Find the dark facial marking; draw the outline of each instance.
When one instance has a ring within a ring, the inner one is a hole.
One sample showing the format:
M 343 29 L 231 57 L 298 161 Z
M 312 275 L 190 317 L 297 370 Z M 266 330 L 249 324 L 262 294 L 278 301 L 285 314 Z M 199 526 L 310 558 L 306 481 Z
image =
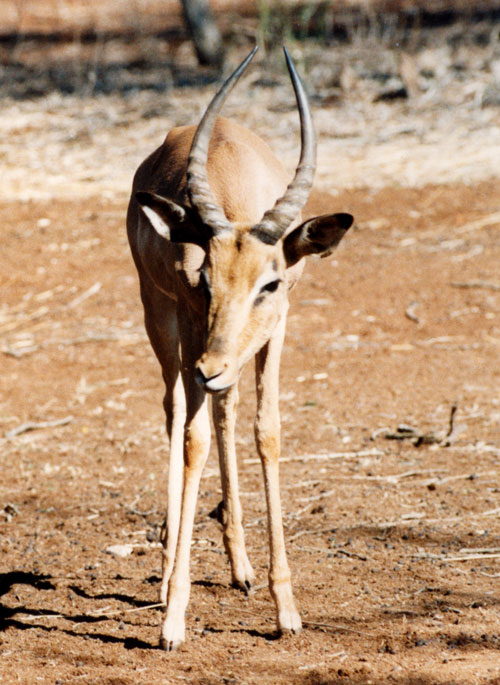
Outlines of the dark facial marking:
M 271 245 L 275 245 L 277 241 L 275 237 L 270 235 L 269 233 L 261 229 L 257 229 L 253 228 L 250 233 L 256 238 L 265 244 Z
M 210 284 L 206 272 L 202 269 L 200 273 L 199 283 L 203 290 L 203 293 L 206 299 L 207 307 L 210 303 L 211 299 L 211 293 Z
M 219 336 L 215 336 L 210 342 L 210 352 L 216 354 L 224 352 L 224 351 L 226 347 L 225 343 L 224 338 L 223 338 Z

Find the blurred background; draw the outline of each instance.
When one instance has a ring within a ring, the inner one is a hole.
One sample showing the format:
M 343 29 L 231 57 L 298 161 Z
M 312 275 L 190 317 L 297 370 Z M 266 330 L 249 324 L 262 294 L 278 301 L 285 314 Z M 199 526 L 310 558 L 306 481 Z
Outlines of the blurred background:
M 493 86 L 499 79 L 497 58 L 500 6 L 495 0 L 363 0 L 311 1 L 285 0 L 133 0 L 0 0 L 1 95 L 19 98 L 32 97 L 54 91 L 84 95 L 118 92 L 128 94 L 142 90 L 164 91 L 175 86 L 186 86 L 213 78 L 224 62 L 225 54 L 258 42 L 265 51 L 261 58 L 269 60 L 282 43 L 300 44 L 310 62 L 329 64 L 310 76 L 316 94 L 324 97 L 328 90 L 353 87 L 357 78 L 373 89 L 375 98 L 403 98 L 431 88 L 448 65 L 456 75 L 469 67 L 492 68 Z M 443 52 L 411 65 L 407 63 L 406 57 L 440 46 Z M 385 53 L 374 63 L 366 60 L 366 51 L 375 47 Z M 345 63 L 351 63 L 353 74 L 342 74 Z M 493 93 L 481 93 L 487 100 L 495 97 Z M 476 53 L 473 62 L 469 64 L 470 52 Z M 193 71 L 197 63 L 206 69 Z
M 158 144 L 170 126 L 198 121 L 215 85 L 257 42 L 261 48 L 252 67 L 226 106 L 225 113 L 233 114 L 264 137 L 276 141 L 278 154 L 293 169 L 297 153 L 295 104 L 280 47 L 286 43 L 305 78 L 321 139 L 318 184 L 330 187 L 334 170 L 336 187 L 369 186 L 382 187 L 395 181 L 410 186 L 430 181 L 476 181 L 495 174 L 500 134 L 496 121 L 500 105 L 500 6 L 495 0 L 352 0 L 299 2 L 295 0 L 247 1 L 217 0 L 0 0 L 0 97 L 3 113 L 0 123 L 5 142 L 1 149 L 7 173 L 0 197 L 50 197 L 55 193 L 95 192 L 98 182 L 103 193 L 128 193 L 131 173 L 147 151 Z M 31 170 L 29 190 L 19 164 Z M 16 137 L 16 152 L 11 151 L 12 135 Z M 332 161 L 342 155 L 341 169 Z M 30 147 L 28 156 L 18 150 Z M 56 167 L 65 166 L 61 177 Z

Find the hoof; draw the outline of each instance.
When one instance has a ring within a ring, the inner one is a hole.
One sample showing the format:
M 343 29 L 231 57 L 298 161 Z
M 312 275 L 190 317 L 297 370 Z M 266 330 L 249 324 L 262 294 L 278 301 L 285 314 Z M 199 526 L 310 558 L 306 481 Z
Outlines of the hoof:
M 302 629 L 302 625 L 300 615 L 295 611 L 281 612 L 278 619 L 278 629 L 281 635 L 292 634 L 296 634 L 300 633 Z
M 233 579 L 232 583 L 232 587 L 241 591 L 244 592 L 246 596 L 252 595 L 254 591 L 253 582 L 252 580 L 247 579 L 243 581 Z
M 175 616 L 167 616 L 163 625 L 160 640 L 160 647 L 166 651 L 172 651 L 179 648 L 185 640 L 185 626 L 183 617 Z
M 170 652 L 176 650 L 183 644 L 183 640 L 168 640 L 162 636 L 160 639 L 160 648 L 165 651 Z
M 284 627 L 279 628 L 279 632 L 280 636 L 292 635 L 296 635 L 302 632 L 302 628 L 301 624 L 297 627 L 291 628 L 282 628 Z

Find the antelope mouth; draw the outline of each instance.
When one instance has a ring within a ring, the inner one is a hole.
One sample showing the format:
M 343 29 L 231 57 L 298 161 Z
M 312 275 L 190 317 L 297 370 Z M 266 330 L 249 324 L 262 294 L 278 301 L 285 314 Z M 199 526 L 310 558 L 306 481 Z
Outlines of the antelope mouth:
M 207 378 L 199 368 L 195 371 L 195 380 L 202 389 L 211 394 L 222 394 L 228 391 L 233 386 L 235 381 L 227 378 L 227 375 L 224 370 Z

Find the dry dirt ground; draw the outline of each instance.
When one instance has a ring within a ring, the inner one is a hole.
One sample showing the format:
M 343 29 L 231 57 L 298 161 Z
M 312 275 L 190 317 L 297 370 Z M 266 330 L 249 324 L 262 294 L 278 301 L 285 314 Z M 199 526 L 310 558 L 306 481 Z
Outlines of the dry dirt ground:
M 500 683 L 500 436 L 500 276 L 500 180 L 494 176 L 499 147 L 498 108 L 481 106 L 481 81 L 475 80 L 463 107 L 429 105 L 428 91 L 408 105 L 368 104 L 362 99 L 314 106 L 321 137 L 319 181 L 306 212 L 351 211 L 357 223 L 331 259 L 310 261 L 302 280 L 293 293 L 281 377 L 283 439 L 282 498 L 289 559 L 305 630 L 298 636 L 278 638 L 268 590 L 265 501 L 252 430 L 254 404 L 252 368 L 243 373 L 237 442 L 248 549 L 258 576 L 256 592 L 248 599 L 232 589 L 218 523 L 208 516 L 221 499 L 216 457 L 213 450 L 202 481 L 192 549 L 192 587 L 186 645 L 171 655 L 159 650 L 159 532 L 165 509 L 167 467 L 160 371 L 144 334 L 136 279 L 124 232 L 127 188 L 137 162 L 162 140 L 160 132 L 187 116 L 196 118 L 211 89 L 171 91 L 165 113 L 157 96 L 88 100 L 54 97 L 32 102 L 5 102 L 1 114 L 3 171 L 0 216 L 2 226 L 0 332 L 0 679 L 2 683 L 98 684 L 215 683 L 457 683 Z M 229 110 L 264 131 L 287 162 L 296 154 L 296 138 L 287 134 L 295 112 L 272 107 L 272 89 L 236 96 Z M 118 164 L 109 150 L 119 140 Z
M 160 562 L 158 534 L 165 506 L 166 442 L 163 432 L 160 374 L 144 336 L 136 283 L 123 230 L 125 203 L 99 200 L 1 204 L 3 293 L 2 418 L 1 547 L 2 626 L 0 672 L 5 683 L 311 682 L 500 683 L 499 542 L 500 489 L 498 485 L 500 401 L 499 388 L 500 302 L 498 212 L 499 181 L 472 186 L 429 186 L 419 190 L 347 191 L 334 199 L 322 194 L 314 197 L 310 208 L 321 212 L 332 206 L 355 212 L 359 223 L 332 260 L 312 261 L 293 296 L 282 369 L 283 459 L 283 504 L 290 561 L 305 627 L 300 637 L 275 639 L 273 610 L 266 587 L 265 513 L 260 471 L 252 441 L 253 384 L 250 370 L 243 378 L 238 443 L 248 546 L 258 574 L 258 591 L 248 600 L 231 589 L 218 524 L 207 516 L 221 498 L 216 463 L 213 453 L 202 482 L 192 555 L 193 592 L 189 609 L 187 645 L 170 656 L 157 649 L 161 611 L 157 603 Z M 425 438 L 390 440 L 402 423 L 411 426 Z M 125 559 L 108 552 L 113 545 L 130 545 Z M 447 438 L 452 406 L 457 406 L 451 435 Z M 43 422 L 62 420 L 66 425 L 44 427 Z

